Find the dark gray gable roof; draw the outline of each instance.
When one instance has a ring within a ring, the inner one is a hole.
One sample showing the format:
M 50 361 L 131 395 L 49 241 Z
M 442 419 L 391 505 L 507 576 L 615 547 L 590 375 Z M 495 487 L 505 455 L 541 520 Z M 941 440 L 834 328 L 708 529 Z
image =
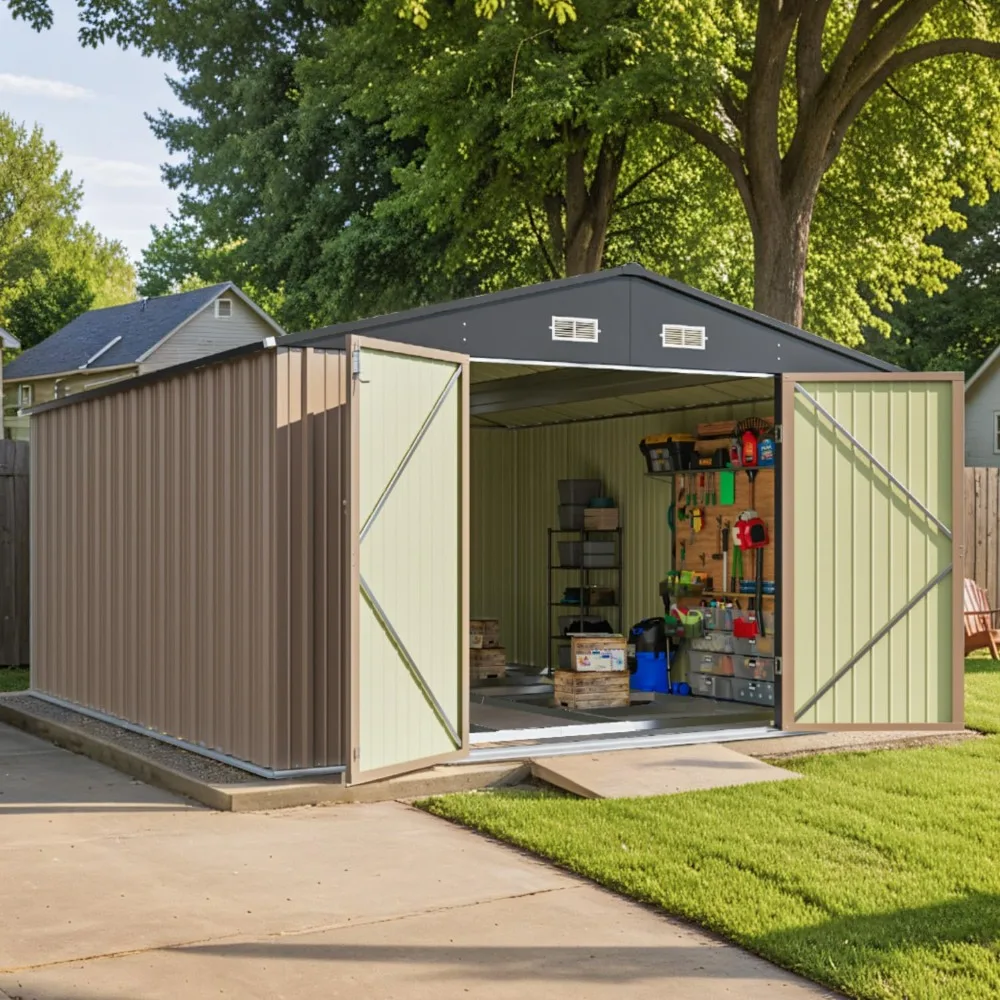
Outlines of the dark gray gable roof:
M 144 308 L 142 301 L 86 312 L 37 345 L 23 352 L 3 370 L 5 380 L 35 377 L 77 370 L 113 339 L 120 336 L 121 340 L 94 362 L 94 369 L 132 364 L 170 333 L 224 291 L 233 287 L 231 283 L 223 283 L 193 291 L 147 299 Z
M 333 345 L 346 334 L 351 333 L 465 353 L 477 358 L 530 362 L 661 367 L 768 374 L 835 371 L 899 371 L 897 367 L 662 276 L 633 263 L 618 268 L 332 326 L 291 335 L 282 342 L 291 345 Z M 552 315 L 598 318 L 601 326 L 600 344 L 553 343 L 547 329 Z M 659 339 L 663 322 L 706 326 L 708 351 L 665 351 Z

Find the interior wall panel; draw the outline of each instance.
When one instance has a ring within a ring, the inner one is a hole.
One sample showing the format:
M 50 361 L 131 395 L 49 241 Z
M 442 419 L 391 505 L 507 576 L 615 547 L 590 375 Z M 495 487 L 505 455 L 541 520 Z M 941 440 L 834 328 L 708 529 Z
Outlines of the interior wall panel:
M 698 423 L 755 415 L 773 417 L 773 403 L 759 403 L 512 430 L 473 428 L 471 455 L 471 616 L 499 618 L 501 635 L 511 663 L 545 667 L 551 635 L 556 635 L 557 616 L 574 610 L 547 608 L 547 528 L 558 527 L 558 480 L 570 478 L 597 478 L 620 506 L 623 531 L 624 607 L 620 621 L 612 611 L 600 611 L 616 627 L 627 629 L 642 618 L 662 613 L 657 584 L 671 565 L 671 537 L 666 518 L 672 493 L 665 481 L 650 481 L 638 442 L 647 435 L 672 431 L 693 433 Z M 566 570 L 553 573 L 554 601 L 561 599 L 563 587 L 578 585 L 579 571 Z M 618 586 L 615 573 L 591 570 L 590 582 Z

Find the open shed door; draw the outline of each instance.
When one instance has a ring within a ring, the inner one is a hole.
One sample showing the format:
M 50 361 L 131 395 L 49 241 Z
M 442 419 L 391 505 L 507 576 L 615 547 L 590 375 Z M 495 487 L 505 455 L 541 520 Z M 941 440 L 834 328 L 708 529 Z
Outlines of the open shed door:
M 353 604 L 349 616 L 351 742 L 347 780 L 354 783 L 392 775 L 464 754 L 468 744 L 468 357 L 351 336 L 348 340 L 351 459 L 350 531 L 353 552 L 348 589 Z
M 963 380 L 949 373 L 782 376 L 781 427 L 781 653 L 780 726 L 785 729 L 952 729 L 963 725 L 962 533 L 963 447 Z

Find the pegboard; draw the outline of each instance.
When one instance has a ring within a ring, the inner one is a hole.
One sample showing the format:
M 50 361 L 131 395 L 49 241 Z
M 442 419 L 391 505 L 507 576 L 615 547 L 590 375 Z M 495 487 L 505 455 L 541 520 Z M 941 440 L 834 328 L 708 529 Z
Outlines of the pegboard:
M 769 542 L 764 551 L 764 580 L 775 581 L 775 473 L 772 467 L 758 470 L 753 488 L 753 505 L 750 497 L 751 487 L 745 470 L 734 469 L 735 501 L 732 505 L 704 504 L 711 474 L 715 477 L 715 494 L 719 494 L 717 470 L 695 471 L 686 474 L 690 492 L 696 493 L 696 505 L 704 510 L 701 532 L 692 533 L 691 517 L 684 521 L 675 520 L 674 545 L 674 566 L 680 569 L 701 572 L 713 578 L 713 592 L 729 591 L 729 583 L 721 584 L 722 560 L 713 560 L 712 554 L 720 551 L 717 516 L 730 523 L 728 572 L 731 576 L 734 528 L 738 515 L 746 509 L 754 509 L 767 525 Z M 755 553 L 745 552 L 743 575 L 746 580 L 754 578 Z M 673 500 L 679 508 L 685 474 L 677 472 L 673 486 Z M 701 485 L 701 476 L 705 476 L 705 486 Z M 682 543 L 685 556 L 682 561 Z

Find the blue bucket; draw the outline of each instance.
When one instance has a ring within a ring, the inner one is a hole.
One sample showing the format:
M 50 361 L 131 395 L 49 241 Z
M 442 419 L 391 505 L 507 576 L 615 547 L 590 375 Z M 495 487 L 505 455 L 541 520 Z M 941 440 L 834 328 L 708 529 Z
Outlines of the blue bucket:
M 636 657 L 637 666 L 635 673 L 631 675 L 630 686 L 633 690 L 650 692 L 669 693 L 668 661 L 664 655 L 651 652 L 637 652 Z

